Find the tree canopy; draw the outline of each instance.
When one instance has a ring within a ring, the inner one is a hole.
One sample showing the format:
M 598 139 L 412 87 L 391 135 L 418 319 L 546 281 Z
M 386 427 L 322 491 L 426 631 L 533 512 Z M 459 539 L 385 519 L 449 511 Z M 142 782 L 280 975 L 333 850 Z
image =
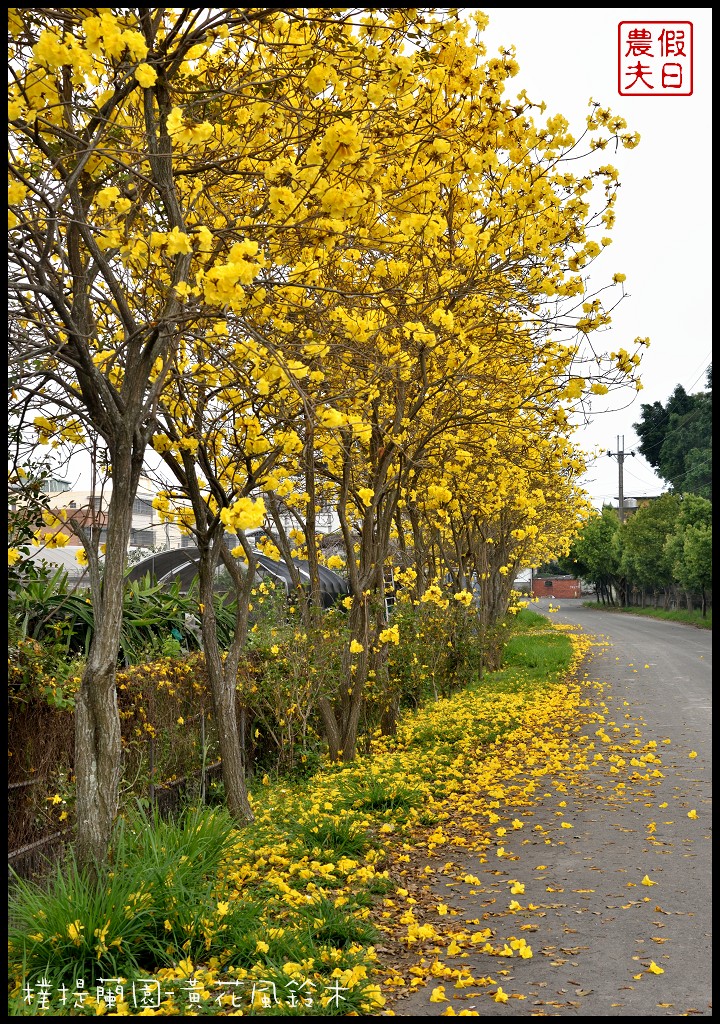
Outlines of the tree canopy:
M 707 374 L 707 390 L 690 395 L 678 384 L 665 405 L 659 402 L 641 405 L 641 421 L 633 425 L 640 440 L 639 451 L 677 493 L 687 492 L 711 499 L 712 476 L 712 375 L 710 367 Z
M 590 509 L 577 481 L 585 462 L 572 442 L 571 416 L 586 397 L 636 387 L 645 337 L 607 353 L 599 342 L 625 278 L 620 272 L 591 292 L 587 271 L 612 239 L 619 174 L 601 155 L 608 146 L 632 148 L 640 141 L 622 119 L 594 101 L 580 133 L 526 94 L 505 95 L 518 66 L 511 50 L 489 58 L 482 41 L 483 13 L 464 19 L 457 9 L 13 9 L 10 13 L 10 285 L 11 415 L 35 431 L 31 442 L 105 449 L 102 473 L 112 481 L 103 580 L 97 551 L 88 547 L 97 625 L 77 706 L 78 814 L 87 852 L 101 853 L 117 799 L 119 756 L 115 678 L 127 542 L 138 479 L 151 445 L 166 469 L 158 510 L 196 538 L 207 588 L 217 560 L 252 559 L 245 531 L 289 513 L 298 525 L 291 538 L 316 574 L 315 518 L 321 503 L 336 510 L 345 544 L 352 632 L 336 697 L 322 708 L 331 755 L 353 757 L 366 683 L 391 639 L 376 608 L 392 540 L 414 561 L 417 601 L 451 577 L 462 595 L 471 576 L 481 582 L 481 613 L 489 623 L 507 611 L 515 569 L 566 551 Z M 247 813 L 233 727 L 234 685 L 215 654 L 215 711 L 226 724 L 222 761 L 237 768 L 234 814 Z M 207 601 L 206 650 L 212 649 L 211 603 Z
M 699 601 L 704 615 L 712 583 L 712 504 L 708 499 L 689 493 L 679 494 L 669 493 L 643 503 L 621 524 L 616 510 L 608 506 L 591 516 L 572 543 L 569 555 L 563 562 L 576 574 L 594 585 L 599 596 L 612 602 L 617 598 L 623 603 L 634 593 L 643 601 L 647 595 L 656 601 L 661 597 L 666 605 L 683 593 L 689 606 Z

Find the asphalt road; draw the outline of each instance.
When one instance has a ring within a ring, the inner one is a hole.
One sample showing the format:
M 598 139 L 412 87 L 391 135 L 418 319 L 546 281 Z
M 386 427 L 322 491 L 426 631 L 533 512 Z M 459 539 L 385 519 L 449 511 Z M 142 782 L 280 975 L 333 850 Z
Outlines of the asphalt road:
M 525 885 L 524 901 L 533 902 L 536 909 L 509 916 L 493 913 L 493 906 L 507 900 L 507 880 L 494 864 L 482 864 L 468 852 L 467 866 L 482 882 L 473 895 L 438 879 L 432 885 L 438 896 L 460 913 L 457 922 L 477 920 L 527 938 L 534 952 L 530 959 L 481 956 L 472 949 L 442 962 L 493 978 L 510 998 L 504 1003 L 491 999 L 497 987 L 471 986 L 459 990 L 445 980 L 446 1002 L 431 1002 L 434 981 L 393 1004 L 394 1015 L 422 1016 L 459 1015 L 510 1016 L 711 1016 L 711 667 L 712 633 L 690 626 L 583 608 L 580 600 L 549 601 L 532 606 L 552 620 L 593 636 L 597 642 L 582 668 L 596 709 L 605 715 L 605 732 L 638 736 L 638 755 L 649 749 L 660 761 L 637 768 L 635 774 L 653 771 L 649 781 L 616 786 L 632 769 L 613 774 L 609 758 L 593 765 L 568 792 L 562 817 L 574 827 L 561 834 L 557 826 L 558 793 L 547 793 L 526 813 L 543 826 L 541 832 L 524 829 L 509 873 Z M 591 682 L 605 683 L 601 693 Z

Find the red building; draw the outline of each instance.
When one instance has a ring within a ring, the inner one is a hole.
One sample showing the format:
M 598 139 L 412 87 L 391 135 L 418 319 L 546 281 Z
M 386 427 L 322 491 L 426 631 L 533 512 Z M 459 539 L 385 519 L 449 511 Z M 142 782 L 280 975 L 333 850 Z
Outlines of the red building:
M 538 577 L 533 580 L 532 590 L 533 596 L 557 599 L 577 598 L 581 597 L 581 584 L 579 580 L 569 576 L 550 576 L 548 577 Z

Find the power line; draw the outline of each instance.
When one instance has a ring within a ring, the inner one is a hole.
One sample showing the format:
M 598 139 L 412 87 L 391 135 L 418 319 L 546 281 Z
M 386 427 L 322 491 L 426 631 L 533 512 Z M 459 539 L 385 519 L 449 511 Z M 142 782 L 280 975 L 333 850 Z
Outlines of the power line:
M 705 364 L 693 382 L 693 383 L 688 386 L 691 391 L 703 375 L 706 374 L 711 365 L 711 362 L 707 362 L 711 354 L 710 350 L 705 356 L 703 356 L 702 362 Z
M 645 480 L 633 473 L 626 468 L 625 471 L 626 474 L 639 482 L 639 483 L 647 486 L 652 485 L 657 486 L 656 481 L 650 481 L 646 478 Z M 658 475 L 657 479 L 660 480 L 661 479 Z

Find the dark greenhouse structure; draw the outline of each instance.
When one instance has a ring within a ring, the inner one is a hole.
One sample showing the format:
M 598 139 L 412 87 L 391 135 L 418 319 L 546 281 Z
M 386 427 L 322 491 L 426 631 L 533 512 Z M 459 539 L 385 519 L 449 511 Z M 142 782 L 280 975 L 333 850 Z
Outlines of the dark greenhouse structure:
M 133 566 L 126 575 L 130 581 L 140 581 L 148 574 L 156 584 L 163 586 L 179 585 L 181 592 L 188 592 L 198 575 L 199 553 L 197 547 L 187 547 L 151 554 Z M 319 566 L 319 578 L 323 607 L 330 608 L 340 599 L 349 594 L 347 583 L 340 575 L 323 566 Z M 259 581 L 270 580 L 283 586 L 288 594 L 292 586 L 291 574 L 285 562 L 274 560 L 258 552 L 254 552 L 258 562 L 257 576 Z M 302 580 L 308 583 L 310 578 L 307 561 L 293 559 Z M 219 591 L 229 589 L 219 581 L 216 589 Z

